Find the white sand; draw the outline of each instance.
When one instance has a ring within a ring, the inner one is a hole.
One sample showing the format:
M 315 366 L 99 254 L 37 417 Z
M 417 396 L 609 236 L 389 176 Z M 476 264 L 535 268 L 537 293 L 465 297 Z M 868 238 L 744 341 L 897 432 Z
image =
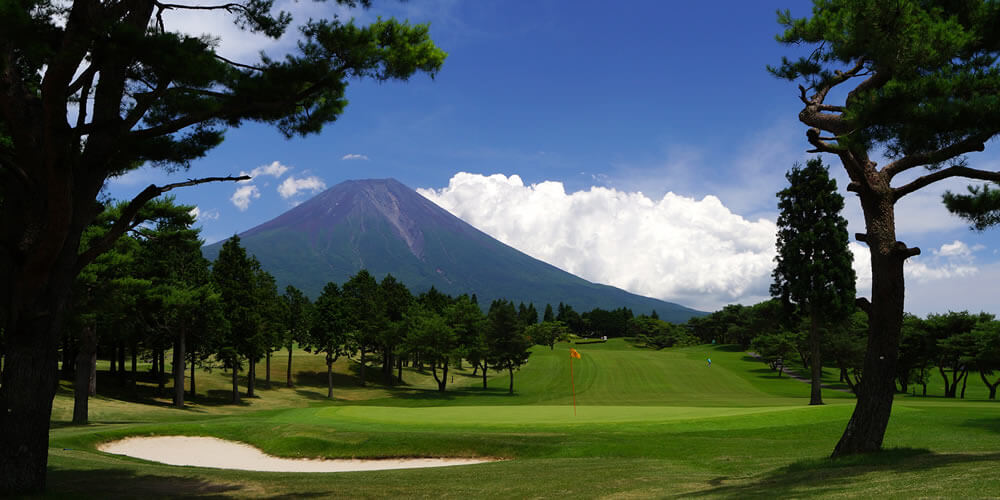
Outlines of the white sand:
M 474 464 L 495 461 L 491 459 L 441 458 L 394 459 L 361 460 L 355 459 L 292 459 L 276 457 L 264 454 L 261 450 L 246 444 L 209 437 L 162 436 L 158 437 L 135 437 L 102 444 L 97 448 L 103 452 L 128 456 L 171 465 L 190 466 L 257 471 L 296 472 L 340 472 L 432 467 Z

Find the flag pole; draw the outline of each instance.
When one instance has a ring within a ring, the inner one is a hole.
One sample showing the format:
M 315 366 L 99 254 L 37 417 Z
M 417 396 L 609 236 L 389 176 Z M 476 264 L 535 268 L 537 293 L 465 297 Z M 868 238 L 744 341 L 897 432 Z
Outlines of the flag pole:
M 576 411 L 575 388 L 575 383 L 573 377 L 573 367 L 572 369 L 573 364 L 572 361 L 573 357 L 571 355 L 570 360 L 571 382 L 571 386 L 573 397 L 573 401 L 574 415 L 575 417 L 577 413 Z

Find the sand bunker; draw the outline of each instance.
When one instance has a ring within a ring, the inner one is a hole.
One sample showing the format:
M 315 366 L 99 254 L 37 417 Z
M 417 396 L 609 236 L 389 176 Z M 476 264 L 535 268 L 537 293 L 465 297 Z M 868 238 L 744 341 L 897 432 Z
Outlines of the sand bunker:
M 474 464 L 495 461 L 490 459 L 445 458 L 391 459 L 363 460 L 355 459 L 290 459 L 271 456 L 250 445 L 209 437 L 162 436 L 158 437 L 135 437 L 102 444 L 97 448 L 103 452 L 128 456 L 171 465 L 190 466 L 257 471 L 292 472 L 341 472 L 449 466 Z

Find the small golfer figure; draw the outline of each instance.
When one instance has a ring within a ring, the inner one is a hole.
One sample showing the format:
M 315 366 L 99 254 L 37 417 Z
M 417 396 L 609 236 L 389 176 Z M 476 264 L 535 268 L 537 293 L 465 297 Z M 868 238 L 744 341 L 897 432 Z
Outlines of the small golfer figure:
M 707 366 L 709 366 L 709 368 L 712 364 L 711 358 L 707 358 Z

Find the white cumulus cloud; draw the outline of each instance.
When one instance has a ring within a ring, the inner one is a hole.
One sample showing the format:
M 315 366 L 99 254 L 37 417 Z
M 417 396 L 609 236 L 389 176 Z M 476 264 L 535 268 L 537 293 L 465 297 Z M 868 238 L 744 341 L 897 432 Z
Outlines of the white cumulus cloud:
M 278 186 L 277 191 L 285 199 L 289 198 L 303 191 L 314 193 L 320 192 L 326 188 L 325 182 L 318 177 L 314 176 L 303 178 L 296 178 L 293 176 L 289 176 Z
M 340 159 L 345 160 L 369 160 L 369 159 L 366 155 L 362 154 L 346 154 Z
M 939 286 L 940 282 L 957 278 L 967 278 L 977 273 L 979 269 L 975 262 L 974 252 L 986 248 L 981 245 L 969 246 L 963 242 L 956 240 L 950 243 L 943 244 L 939 249 L 931 249 L 929 253 L 912 257 L 906 260 L 904 266 L 904 277 L 909 285 L 920 285 L 932 281 L 938 281 L 935 287 Z M 854 268 L 857 275 L 857 284 L 858 296 L 871 297 L 871 275 L 870 252 L 869 248 L 851 241 L 850 248 L 854 254 Z M 909 297 L 913 287 L 907 286 L 907 297 Z
M 518 176 L 457 173 L 445 189 L 418 189 L 422 195 L 499 240 L 526 253 L 591 281 L 613 285 L 635 293 L 678 302 L 710 311 L 730 302 L 754 303 L 767 297 L 775 252 L 776 223 L 766 219 L 751 221 L 731 212 L 713 195 L 698 200 L 669 192 L 659 200 L 651 199 L 639 192 L 626 192 L 600 187 L 566 194 L 562 183 L 549 181 L 526 186 Z
M 219 211 L 214 209 L 203 211 L 197 206 L 188 212 L 197 220 L 216 220 L 220 217 Z
M 240 171 L 240 175 L 249 175 L 252 179 L 244 181 L 239 181 L 245 183 L 252 182 L 257 176 L 271 176 L 276 178 L 280 178 L 290 168 L 277 161 L 275 161 L 267 165 L 262 165 L 255 168 L 248 172 L 244 171 Z
M 260 198 L 260 192 L 255 185 L 245 185 L 237 188 L 229 200 L 241 211 L 245 211 L 248 209 L 252 199 Z

